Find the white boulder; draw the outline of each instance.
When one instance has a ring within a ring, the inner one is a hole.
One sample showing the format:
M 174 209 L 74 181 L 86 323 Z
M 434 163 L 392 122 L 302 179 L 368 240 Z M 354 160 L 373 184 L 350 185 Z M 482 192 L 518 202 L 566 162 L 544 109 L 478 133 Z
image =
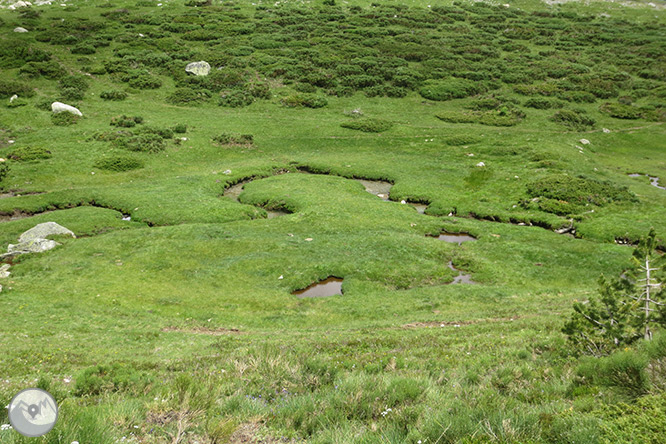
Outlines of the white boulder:
M 28 30 L 22 27 L 18 27 L 14 28 L 13 32 L 18 33 L 27 33 L 28 31 Z
M 187 73 L 191 73 L 198 76 L 205 76 L 209 74 L 211 67 L 209 63 L 205 61 L 201 61 L 197 62 L 193 62 L 188 64 L 185 69 Z
M 478 167 L 484 167 L 486 166 L 484 162 L 480 162 L 475 165 Z
M 60 102 L 53 102 L 51 106 L 52 111 L 55 113 L 68 112 L 74 114 L 78 116 L 82 116 L 82 115 L 81 111 L 74 107 Z
M 11 104 L 14 100 L 18 99 L 18 95 L 14 94 L 10 99 L 9 101 L 10 101 Z

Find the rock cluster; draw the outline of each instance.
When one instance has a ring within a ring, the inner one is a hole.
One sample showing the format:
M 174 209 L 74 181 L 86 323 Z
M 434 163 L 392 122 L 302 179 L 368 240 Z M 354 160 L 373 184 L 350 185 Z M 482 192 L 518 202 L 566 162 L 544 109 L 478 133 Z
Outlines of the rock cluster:
M 17 244 L 8 244 L 7 253 L 0 255 L 0 259 L 11 257 L 22 254 L 46 252 L 60 244 L 47 238 L 54 235 L 64 235 L 76 237 L 72 231 L 54 222 L 46 222 L 35 226 L 21 235 Z

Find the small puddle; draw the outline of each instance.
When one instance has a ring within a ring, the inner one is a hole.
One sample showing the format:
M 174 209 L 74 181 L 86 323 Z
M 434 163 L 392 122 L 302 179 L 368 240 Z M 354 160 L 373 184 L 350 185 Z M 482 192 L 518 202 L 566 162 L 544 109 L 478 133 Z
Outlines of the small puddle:
M 459 272 L 458 276 L 454 277 L 454 280 L 448 284 L 477 284 L 471 279 L 471 275 L 463 273 L 462 271 L 457 269 L 452 265 L 452 261 L 449 261 L 448 266 L 451 270 Z
M 338 295 L 342 295 L 342 285 L 343 279 L 331 276 L 319 282 L 313 284 L 304 289 L 295 291 L 292 294 L 302 298 L 311 298 L 326 297 Z
M 389 201 L 390 188 L 394 185 L 385 181 L 376 181 L 361 179 L 356 179 L 365 187 L 366 191 L 381 198 L 382 200 Z
M 664 190 L 666 190 L 666 187 L 660 186 L 659 183 L 659 178 L 654 176 L 652 176 L 645 174 L 633 173 L 628 176 L 634 178 L 638 177 L 645 176 L 649 178 L 650 182 L 651 185 L 657 188 Z
M 439 240 L 451 243 L 456 243 L 460 246 L 463 242 L 472 241 L 476 241 L 476 238 L 465 233 L 453 233 L 443 232 L 438 236 L 438 240 Z
M 416 203 L 412 203 L 408 202 L 406 203 L 413 207 L 414 207 L 419 214 L 425 214 L 425 210 L 427 209 L 428 205 L 424 204 Z

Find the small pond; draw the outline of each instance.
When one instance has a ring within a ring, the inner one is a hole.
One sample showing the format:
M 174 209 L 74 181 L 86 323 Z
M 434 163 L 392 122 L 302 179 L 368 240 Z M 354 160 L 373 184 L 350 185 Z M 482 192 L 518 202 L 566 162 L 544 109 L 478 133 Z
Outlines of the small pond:
M 439 240 L 451 243 L 456 243 L 460 246 L 463 242 L 472 241 L 476 241 L 476 238 L 465 233 L 453 233 L 443 232 L 438 236 L 438 240 Z
M 311 298 L 326 297 L 338 295 L 342 295 L 342 287 L 343 279 L 331 276 L 323 280 L 313 284 L 301 290 L 294 291 L 292 294 L 302 298 Z

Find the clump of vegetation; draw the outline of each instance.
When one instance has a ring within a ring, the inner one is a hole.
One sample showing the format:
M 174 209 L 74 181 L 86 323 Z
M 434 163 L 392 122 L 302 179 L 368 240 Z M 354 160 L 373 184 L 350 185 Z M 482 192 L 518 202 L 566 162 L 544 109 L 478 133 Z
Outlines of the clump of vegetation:
M 60 64 L 52 60 L 41 62 L 29 62 L 23 65 L 19 70 L 19 74 L 26 77 L 35 78 L 42 76 L 46 78 L 54 80 L 59 79 L 65 75 L 66 71 Z
M 393 123 L 389 121 L 381 119 L 369 118 L 362 118 L 355 120 L 351 121 L 342 123 L 341 127 L 350 129 L 357 130 L 364 132 L 370 132 L 377 133 L 386 131 L 393 127 Z
M 666 111 L 662 108 L 646 106 L 642 107 L 637 107 L 625 102 L 626 103 L 605 103 L 600 106 L 599 110 L 603 113 L 615 118 L 622 119 L 643 119 L 653 121 L 662 121 L 666 120 Z
M 281 101 L 284 106 L 294 108 L 299 107 L 316 108 L 320 108 L 325 107 L 328 103 L 326 98 L 318 96 L 314 94 L 302 93 L 297 93 L 284 98 Z
M 453 146 L 458 146 L 469 145 L 477 143 L 481 141 L 481 138 L 471 135 L 460 135 L 456 136 L 452 136 L 445 139 L 444 142 L 446 145 Z
M 1 183 L 8 174 L 10 169 L 8 163 L 5 158 L 0 158 L 0 181 Z
M 185 134 L 187 131 L 187 125 L 182 123 L 176 125 L 172 128 L 173 132 L 179 134 Z
M 246 91 L 242 90 L 232 90 L 234 91 L 225 92 L 220 95 L 220 99 L 217 105 L 227 107 L 238 108 L 248 106 L 254 102 L 255 98 L 253 95 Z
M 57 126 L 69 126 L 78 123 L 80 117 L 74 114 L 67 112 L 60 112 L 52 114 L 51 119 L 53 124 Z
M 551 117 L 552 121 L 568 128 L 580 131 L 586 130 L 592 128 L 596 125 L 596 121 L 590 117 L 582 110 L 569 110 L 565 109 L 557 112 Z
M 113 101 L 121 101 L 125 100 L 128 96 L 127 92 L 116 90 L 108 90 L 100 93 L 100 97 L 104 100 Z
M 534 97 L 525 101 L 524 106 L 530 108 L 538 109 L 542 110 L 546 109 L 561 108 L 563 107 L 563 103 L 555 99 L 546 98 L 538 97 Z
M 623 277 L 609 281 L 601 277 L 599 283 L 599 297 L 591 297 L 587 302 L 575 302 L 570 320 L 564 325 L 563 332 L 567 334 L 569 340 L 579 352 L 596 356 L 605 355 L 618 348 L 632 344 L 640 339 L 651 340 L 653 335 L 653 328 L 666 327 L 666 301 L 663 289 L 664 279 L 663 271 L 664 257 L 656 252 L 657 243 L 655 230 L 651 229 L 647 236 L 642 239 L 633 253 L 633 266 Z
M 517 108 L 504 106 L 501 109 L 484 111 L 475 111 L 471 110 L 459 111 L 443 111 L 435 115 L 439 119 L 451 123 L 476 123 L 491 126 L 513 126 L 518 124 L 525 118 L 525 114 Z
M 481 82 L 477 82 L 464 79 L 449 79 L 445 80 L 427 82 L 419 91 L 422 97 L 430 100 L 439 101 L 445 101 L 453 99 L 467 97 L 485 92 L 488 88 Z
M 32 97 L 35 93 L 33 89 L 30 85 L 20 82 L 13 81 L 9 80 L 4 80 L 0 79 L 0 98 L 9 98 L 15 94 L 16 94 L 22 97 Z
M 132 87 L 138 89 L 159 89 L 162 85 L 162 81 L 156 76 L 145 70 L 141 70 L 135 69 L 128 72 L 121 77 L 121 81 L 128 83 Z
M 74 392 L 76 396 L 96 396 L 101 394 L 122 391 L 141 393 L 152 382 L 152 378 L 147 374 L 137 370 L 129 366 L 120 364 L 115 364 L 111 365 L 101 365 L 88 368 L 77 374 Z
M 14 100 L 7 103 L 7 107 L 10 108 L 16 108 L 28 105 L 28 101 L 24 99 L 19 97 L 20 98 L 15 98 Z
M 625 186 L 618 186 L 610 182 L 603 182 L 590 178 L 569 176 L 564 174 L 553 174 L 532 181 L 527 186 L 527 194 L 534 199 L 522 202 L 525 208 L 535 208 L 543 211 L 561 215 L 575 214 L 581 211 L 588 205 L 604 206 L 613 202 L 636 201 L 636 197 Z
M 46 159 L 51 158 L 52 156 L 51 152 L 41 147 L 27 146 L 15 148 L 6 156 L 10 159 L 21 162 L 28 161 L 32 161 Z
M 154 153 L 162 151 L 166 148 L 166 142 L 160 135 L 153 133 L 146 133 L 142 134 L 137 134 L 125 137 L 118 137 L 112 141 L 113 145 L 119 148 L 126 149 L 130 151 L 145 152 Z
M 166 97 L 166 102 L 177 105 L 196 105 L 205 102 L 212 97 L 212 93 L 205 89 L 177 88 L 173 93 Z
M 142 124 L 144 120 L 143 117 L 139 116 L 130 117 L 125 115 L 120 115 L 112 118 L 109 125 L 114 126 L 128 128 L 134 127 L 138 124 Z
M 142 160 L 135 157 L 124 155 L 113 155 L 115 156 L 101 158 L 96 161 L 93 166 L 100 169 L 109 171 L 120 172 L 143 168 L 145 164 Z
M 233 145 L 248 146 L 253 145 L 254 142 L 253 135 L 249 134 L 235 134 L 223 133 L 212 138 L 215 143 L 222 145 Z

